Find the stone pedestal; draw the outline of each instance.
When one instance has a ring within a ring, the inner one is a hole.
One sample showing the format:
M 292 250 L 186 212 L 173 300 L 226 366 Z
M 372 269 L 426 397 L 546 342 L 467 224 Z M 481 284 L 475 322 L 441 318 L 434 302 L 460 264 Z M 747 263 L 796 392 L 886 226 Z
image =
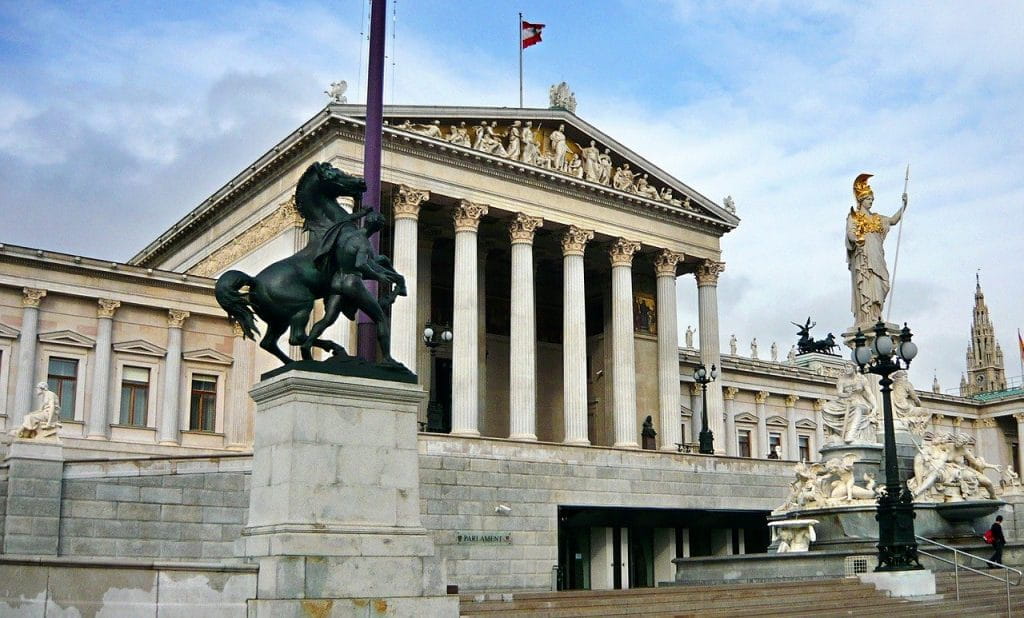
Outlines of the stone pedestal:
M 60 440 L 15 439 L 11 444 L 4 462 L 8 467 L 8 478 L 3 541 L 3 554 L 11 554 L 46 556 L 56 556 L 58 552 L 64 456 Z
M 238 545 L 238 553 L 260 564 L 257 598 L 250 601 L 250 616 L 350 615 L 429 616 L 457 616 L 458 597 L 445 595 L 445 568 L 420 520 L 416 411 L 425 394 L 418 385 L 293 371 L 262 381 L 250 391 L 257 405 L 249 518 Z
M 876 589 L 887 592 L 891 597 L 908 597 L 933 595 L 937 592 L 934 573 L 928 570 L 912 570 L 910 571 L 874 572 L 857 575 L 860 581 L 874 585 Z

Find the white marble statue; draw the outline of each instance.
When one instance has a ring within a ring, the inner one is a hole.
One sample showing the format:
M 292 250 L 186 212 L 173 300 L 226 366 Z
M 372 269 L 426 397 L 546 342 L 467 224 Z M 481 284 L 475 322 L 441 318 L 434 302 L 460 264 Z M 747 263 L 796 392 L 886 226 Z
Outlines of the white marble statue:
M 738 354 L 738 342 L 735 334 L 731 334 L 729 341 L 729 345 L 730 355 L 734 356 Z
M 607 148 L 598 156 L 599 174 L 598 182 L 603 185 L 608 186 L 611 182 L 612 171 L 613 165 L 610 153 L 610 149 Z
M 934 393 L 941 393 L 941 387 L 936 375 L 933 376 L 932 391 Z
M 726 210 L 734 215 L 736 211 L 735 207 L 735 203 L 731 195 L 727 196 L 723 199 L 723 205 Z
M 39 382 L 36 386 L 36 393 L 38 397 L 40 407 L 36 410 L 27 413 L 23 419 L 21 426 L 8 432 L 12 435 L 20 438 L 37 439 L 49 438 L 55 436 L 62 425 L 59 421 L 60 405 L 56 394 L 49 390 L 47 382 Z
M 532 125 L 532 121 L 527 121 L 525 125 L 520 132 L 522 144 L 522 152 L 520 160 L 524 163 L 533 164 L 540 153 L 539 148 Z
M 780 522 L 772 522 L 779 543 L 775 553 L 786 553 L 805 552 L 809 551 L 810 546 L 816 539 L 814 524 L 818 523 L 817 520 L 789 520 Z
M 568 170 L 566 157 L 568 149 L 564 132 L 564 124 L 561 124 L 557 129 L 552 131 L 549 136 L 549 140 L 551 145 L 551 151 L 553 156 L 552 165 L 555 170 L 564 171 Z
M 465 122 L 461 122 L 457 129 L 453 124 L 450 128 L 450 132 L 447 141 L 458 146 L 463 146 L 468 148 L 472 147 L 472 142 L 469 136 L 469 132 Z
M 907 372 L 903 370 L 893 372 L 892 377 L 893 382 L 892 387 L 891 400 L 894 416 L 893 421 L 896 430 L 907 430 L 919 435 L 923 433 L 931 419 L 931 413 L 922 407 L 922 404 L 913 386 L 909 381 Z
M 645 173 L 638 179 L 634 185 L 634 192 L 644 197 L 656 200 L 660 199 L 658 191 L 655 187 L 649 184 L 649 176 Z
M 408 124 L 405 128 L 409 131 L 436 139 L 443 139 L 443 134 L 440 125 L 440 120 L 435 120 L 429 124 Z
M 797 352 L 796 346 L 792 345 L 787 355 L 787 361 L 792 363 L 796 360 Z
M 570 90 L 569 86 L 564 81 L 551 86 L 549 90 L 549 107 L 565 109 L 571 113 L 575 113 L 576 107 L 576 102 L 574 94 Z
M 693 349 L 693 343 L 694 331 L 691 325 L 688 325 L 685 334 L 685 344 L 687 349 Z
M 813 463 L 799 462 L 793 468 L 795 479 L 791 482 L 789 495 L 784 503 L 772 512 L 777 514 L 808 509 L 874 502 L 882 488 L 876 486 L 875 477 L 868 472 L 863 475 L 864 486 L 856 484 L 854 468 L 857 457 L 855 453 L 850 453 L 841 458 L 834 458 L 824 462 Z
M 836 385 L 838 398 L 826 404 L 822 411 L 822 421 L 829 436 L 828 441 L 833 442 L 840 441 L 847 444 L 856 443 L 876 443 L 877 404 L 874 392 L 866 377 L 858 372 L 853 363 L 847 363 Z
M 346 104 L 348 99 L 344 95 L 347 90 L 347 82 L 344 80 L 331 83 L 328 90 L 323 92 L 331 98 L 331 103 L 338 104 Z
M 936 436 L 926 434 L 914 459 L 914 476 L 906 482 L 916 501 L 940 503 L 982 499 L 996 499 L 999 493 L 994 483 L 985 473 L 986 468 L 1002 473 L 1002 468 L 985 462 L 983 458 L 976 456 L 970 448 L 975 440 L 967 434 L 955 434 L 947 432 Z
M 750 346 L 750 358 L 756 360 L 758 359 L 758 345 L 756 337 L 751 340 Z
M 612 186 L 617 189 L 627 191 L 632 191 L 634 174 L 633 174 L 628 163 L 624 163 L 623 165 L 616 169 L 612 181 Z
M 907 206 L 907 193 L 902 194 L 902 207 L 891 217 L 873 213 L 871 209 L 874 197 L 873 192 L 867 181 L 871 174 L 860 174 L 852 185 L 857 205 L 847 215 L 846 238 L 847 260 L 852 282 L 851 305 L 855 326 L 864 328 L 872 325 L 882 317 L 884 303 L 890 288 L 890 280 L 884 253 L 884 241 L 891 226 L 899 222 Z
M 600 170 L 599 161 L 600 151 L 596 146 L 596 142 L 591 140 L 588 147 L 582 149 L 581 154 L 583 161 L 583 166 L 584 178 L 589 181 L 598 182 L 600 178 Z
M 510 128 L 508 134 L 508 144 L 506 148 L 506 153 L 507 157 L 516 161 L 520 160 L 522 147 L 521 134 L 521 121 L 515 119 Z
M 778 348 L 777 343 L 773 341 L 770 348 L 770 357 L 772 362 L 778 362 Z
M 854 465 L 858 455 L 850 453 L 846 455 L 841 459 L 836 458 L 828 461 L 825 466 L 825 470 L 836 478 L 831 483 L 830 499 L 848 502 L 858 500 L 873 500 L 878 497 L 875 488 L 875 477 L 869 473 L 865 473 L 864 478 L 867 486 L 861 487 L 856 485 Z

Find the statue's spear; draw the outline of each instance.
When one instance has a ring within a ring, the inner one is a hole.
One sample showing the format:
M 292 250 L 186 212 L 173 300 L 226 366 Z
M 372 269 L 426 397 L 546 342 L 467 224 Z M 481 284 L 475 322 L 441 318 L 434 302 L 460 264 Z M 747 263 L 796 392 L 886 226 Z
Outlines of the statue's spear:
M 892 302 L 894 294 L 896 269 L 898 265 L 899 251 L 904 217 L 901 217 L 898 229 L 898 234 L 892 276 L 892 283 L 890 288 L 889 301 L 889 308 L 886 317 L 886 321 L 889 321 L 892 309 Z M 902 198 L 906 200 L 909 178 L 909 162 L 905 174 L 905 182 L 903 194 Z M 905 215 L 905 210 L 903 214 Z

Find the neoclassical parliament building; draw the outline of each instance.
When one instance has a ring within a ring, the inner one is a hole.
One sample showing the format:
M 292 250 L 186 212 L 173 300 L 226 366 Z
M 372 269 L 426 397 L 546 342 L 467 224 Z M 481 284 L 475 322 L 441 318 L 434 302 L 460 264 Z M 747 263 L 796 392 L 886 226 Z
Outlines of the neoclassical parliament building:
M 435 405 L 420 408 L 420 501 L 422 520 L 447 564 L 448 581 L 465 590 L 544 589 L 555 576 L 564 588 L 648 587 L 674 578 L 674 558 L 765 552 L 770 540 L 765 517 L 786 498 L 795 461 L 817 460 L 825 435 L 820 410 L 835 394 L 839 360 L 819 354 L 769 361 L 722 353 L 717 285 L 729 273 L 719 240 L 741 223 L 730 200 L 718 204 L 562 106 L 545 109 L 391 106 L 384 109 L 381 253 L 389 255 L 409 288 L 392 309 L 392 353 L 415 373 Z M 304 247 L 308 237 L 293 201 L 297 180 L 311 163 L 323 160 L 348 173 L 362 173 L 364 107 L 334 102 L 286 136 L 125 263 L 68 255 L 53 247 L 0 246 L 0 424 L 8 433 L 36 406 L 35 385 L 45 381 L 60 400 L 62 462 L 56 509 L 46 526 L 29 531 L 10 508 L 1 513 L 4 554 L 233 563 L 235 542 L 245 522 L 255 407 L 248 390 L 279 363 L 228 321 L 213 295 L 215 277 L 232 268 L 252 274 Z M 980 284 L 976 290 L 969 373 L 960 395 L 918 391 L 937 431 L 970 433 L 987 461 L 1024 470 L 1024 390 L 1008 388 Z M 697 341 L 679 340 L 677 286 L 697 286 Z M 342 318 L 327 334 L 352 351 L 357 325 Z M 422 338 L 427 323 L 453 331 L 451 341 L 431 349 Z M 714 454 L 696 452 L 703 411 L 714 436 Z M 692 375 L 700 363 L 721 371 L 703 394 Z M 15 480 L 0 467 L 0 493 L 10 505 Z M 646 445 L 642 435 L 647 417 L 657 437 Z

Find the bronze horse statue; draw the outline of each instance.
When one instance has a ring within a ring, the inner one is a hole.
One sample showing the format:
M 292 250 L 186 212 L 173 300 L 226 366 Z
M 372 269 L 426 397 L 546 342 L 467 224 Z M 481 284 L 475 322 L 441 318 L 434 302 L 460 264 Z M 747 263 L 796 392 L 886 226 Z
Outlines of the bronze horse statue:
M 308 245 L 293 256 L 271 264 L 254 277 L 237 270 L 227 271 L 217 279 L 214 296 L 230 318 L 241 326 L 245 337 L 254 340 L 258 333 L 253 312 L 268 326 L 259 346 L 287 364 L 293 361 L 278 347 L 277 340 L 290 327 L 289 344 L 300 347 L 302 359 L 311 360 L 313 345 L 337 355 L 347 355 L 343 347 L 320 336 L 342 313 L 352 320 L 360 309 L 375 323 L 384 365 L 399 366 L 390 354 L 390 307 L 398 295 L 406 295 L 405 278 L 395 270 L 386 256 L 376 255 L 368 239 L 384 226 L 380 213 L 359 207 L 359 198 L 366 190 L 365 182 L 322 161 L 309 166 L 298 181 L 295 194 L 296 209 L 305 219 L 304 228 L 311 234 Z M 364 279 L 392 285 L 392 289 L 379 300 L 367 289 Z M 324 299 L 325 315 L 305 333 L 316 299 Z M 349 215 L 337 203 L 337 197 L 353 197 L 357 205 Z M 355 223 L 365 217 L 365 225 L 360 229 Z

